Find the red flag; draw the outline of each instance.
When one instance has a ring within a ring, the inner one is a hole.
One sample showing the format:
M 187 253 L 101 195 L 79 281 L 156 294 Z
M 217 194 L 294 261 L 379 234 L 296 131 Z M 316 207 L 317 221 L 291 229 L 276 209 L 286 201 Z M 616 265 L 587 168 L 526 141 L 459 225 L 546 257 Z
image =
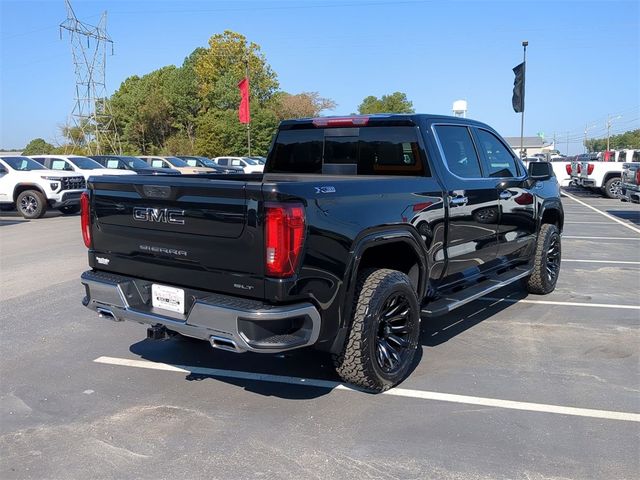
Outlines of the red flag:
M 239 122 L 245 124 L 250 123 L 250 116 L 249 93 L 249 79 L 245 77 L 238 84 L 240 91 L 241 95 L 241 99 L 239 107 Z

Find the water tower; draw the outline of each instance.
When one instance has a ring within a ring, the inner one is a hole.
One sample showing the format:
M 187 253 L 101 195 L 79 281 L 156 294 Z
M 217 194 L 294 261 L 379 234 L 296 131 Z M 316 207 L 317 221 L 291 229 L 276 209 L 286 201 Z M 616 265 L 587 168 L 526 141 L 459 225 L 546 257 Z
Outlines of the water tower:
M 453 102 L 453 108 L 452 106 L 453 114 L 454 116 L 459 117 L 466 118 L 467 110 L 468 105 L 466 100 L 457 100 Z

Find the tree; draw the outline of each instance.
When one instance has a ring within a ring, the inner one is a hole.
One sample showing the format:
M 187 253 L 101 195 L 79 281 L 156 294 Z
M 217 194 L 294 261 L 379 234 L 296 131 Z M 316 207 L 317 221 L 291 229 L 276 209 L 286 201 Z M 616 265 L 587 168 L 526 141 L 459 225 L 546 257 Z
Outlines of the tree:
M 235 156 L 247 154 L 247 134 L 245 125 L 238 123 L 237 110 L 211 110 L 198 116 L 198 124 L 196 132 L 196 154 L 212 157 L 228 155 Z M 277 128 L 278 122 L 275 114 L 272 110 L 258 107 L 252 110 L 251 133 L 251 155 L 266 155 L 273 136 Z
M 297 94 L 291 94 L 284 92 L 279 92 L 274 96 L 273 103 L 273 109 L 279 121 L 292 118 L 302 118 L 315 117 L 325 110 L 333 110 L 336 106 L 335 101 L 327 98 L 320 97 L 319 92 L 304 92 Z
M 610 149 L 615 150 L 623 149 L 627 148 L 632 149 L 640 148 L 640 129 L 636 129 L 616 135 L 612 135 L 609 142 L 610 146 Z M 607 138 L 602 138 L 598 139 L 588 139 L 585 144 L 589 152 L 596 152 L 605 151 L 607 147 Z
M 23 150 L 22 154 L 27 156 L 34 155 L 45 154 L 49 154 L 53 151 L 54 147 L 52 144 L 47 143 L 44 139 L 40 138 L 36 138 L 31 140 Z
M 362 103 L 359 105 L 358 110 L 360 114 L 391 113 L 414 113 L 413 105 L 411 101 L 408 100 L 406 94 L 401 92 L 395 92 L 389 95 L 384 95 L 380 98 L 373 96 L 369 96 L 363 99 Z
M 237 84 L 245 75 L 248 67 L 250 79 L 250 91 L 252 103 L 258 106 L 263 106 L 273 95 L 279 86 L 276 74 L 268 64 L 258 45 L 252 42 L 247 42 L 246 36 L 228 30 L 223 33 L 214 35 L 208 40 L 209 48 L 196 54 L 194 68 L 198 78 L 199 88 L 199 93 L 203 101 L 203 107 L 205 111 L 212 108 L 223 109 L 237 108 L 240 97 Z

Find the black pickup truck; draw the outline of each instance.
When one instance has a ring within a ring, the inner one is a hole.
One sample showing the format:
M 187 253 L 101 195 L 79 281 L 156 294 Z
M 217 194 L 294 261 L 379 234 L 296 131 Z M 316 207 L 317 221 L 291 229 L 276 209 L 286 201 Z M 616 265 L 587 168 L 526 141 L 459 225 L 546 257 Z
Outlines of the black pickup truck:
M 114 321 L 131 320 L 147 325 L 150 339 L 178 335 L 207 340 L 213 347 L 229 351 L 273 353 L 311 346 L 332 353 L 338 374 L 346 381 L 372 391 L 382 391 L 400 382 L 407 375 L 419 342 L 421 323 L 514 282 L 522 281 L 530 293 L 545 294 L 554 290 L 560 269 L 561 237 L 564 217 L 558 183 L 548 162 L 533 162 L 528 172 L 504 141 L 490 126 L 466 119 L 429 115 L 372 115 L 283 121 L 271 147 L 263 174 L 93 177 L 82 199 L 82 231 L 91 269 L 81 275 L 86 292 L 83 305 Z

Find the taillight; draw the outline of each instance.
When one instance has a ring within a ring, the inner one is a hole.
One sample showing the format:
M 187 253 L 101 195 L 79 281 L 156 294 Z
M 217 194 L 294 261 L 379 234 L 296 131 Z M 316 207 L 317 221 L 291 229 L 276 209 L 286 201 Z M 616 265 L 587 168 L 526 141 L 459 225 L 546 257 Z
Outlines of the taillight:
M 635 183 L 638 185 L 640 185 L 640 169 L 639 167 L 637 171 L 636 169 L 635 179 Z
M 594 169 L 595 165 L 593 164 L 587 164 L 587 175 L 591 175 Z
M 369 117 L 361 117 L 355 116 L 353 117 L 326 117 L 314 118 L 312 121 L 313 125 L 317 127 L 347 127 L 366 126 L 369 121 Z
M 268 276 L 280 278 L 292 276 L 297 266 L 304 242 L 305 230 L 305 213 L 303 204 L 285 203 L 265 205 L 265 238 L 266 272 Z
M 568 175 L 572 175 L 571 174 L 572 169 L 571 164 L 569 164 L 569 163 L 565 165 L 566 170 Z
M 81 228 L 83 240 L 86 247 L 89 248 L 91 247 L 91 243 L 90 206 L 89 195 L 86 191 L 81 194 L 80 202 L 81 210 Z

